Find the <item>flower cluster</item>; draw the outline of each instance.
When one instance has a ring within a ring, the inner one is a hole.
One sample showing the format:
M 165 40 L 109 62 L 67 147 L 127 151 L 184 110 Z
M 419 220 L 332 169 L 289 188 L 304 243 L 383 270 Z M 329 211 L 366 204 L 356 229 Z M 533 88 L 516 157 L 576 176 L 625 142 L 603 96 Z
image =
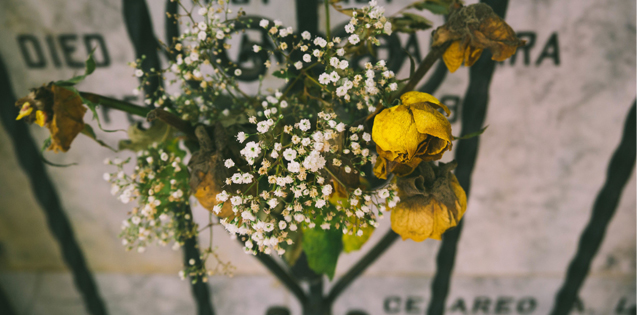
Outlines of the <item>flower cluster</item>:
M 114 173 L 105 173 L 103 178 L 111 183 L 111 193 L 124 203 L 137 201 L 138 205 L 130 212 L 130 216 L 122 222 L 122 232 L 120 236 L 124 245 L 129 250 L 136 248 L 139 252 L 143 252 L 147 245 L 155 241 L 163 246 L 173 243 L 174 249 L 178 249 L 183 242 L 184 237 L 189 237 L 197 232 L 178 226 L 177 221 L 191 215 L 183 212 L 184 206 L 188 204 L 188 199 L 190 194 L 189 187 L 187 183 L 188 171 L 182 160 L 186 152 L 171 152 L 165 146 L 155 143 L 146 150 L 138 152 L 134 174 L 129 175 L 124 171 L 124 167 L 131 159 L 122 160 L 118 159 L 111 160 L 107 159 L 104 163 L 118 167 L 118 171 Z
M 234 216 L 220 220 L 230 233 L 250 237 L 245 242 L 245 251 L 256 254 L 258 250 L 267 253 L 276 252 L 281 255 L 286 251 L 280 243 L 291 245 L 294 241 L 288 234 L 302 228 L 341 229 L 344 234 L 362 233 L 361 229 L 370 226 L 376 227 L 379 215 L 384 211 L 395 206 L 399 200 L 392 186 L 372 191 L 359 179 L 366 174 L 362 170 L 366 165 L 373 164 L 376 159 L 365 146 L 371 142 L 371 135 L 364 130 L 363 126 L 349 127 L 338 121 L 335 113 L 319 112 L 317 121 L 302 119 L 293 124 L 284 124 L 281 115 L 274 121 L 272 111 L 267 111 L 261 121 L 252 116 L 251 121 L 257 125 L 257 133 L 251 134 L 240 132 L 237 136 L 237 141 L 244 144 L 241 154 L 248 166 L 237 168 L 238 162 L 227 159 L 224 164 L 235 173 L 226 180 L 226 184 L 241 187 L 236 191 L 224 190 L 215 197 L 219 203 L 212 212 L 219 213 L 225 203 L 231 203 Z

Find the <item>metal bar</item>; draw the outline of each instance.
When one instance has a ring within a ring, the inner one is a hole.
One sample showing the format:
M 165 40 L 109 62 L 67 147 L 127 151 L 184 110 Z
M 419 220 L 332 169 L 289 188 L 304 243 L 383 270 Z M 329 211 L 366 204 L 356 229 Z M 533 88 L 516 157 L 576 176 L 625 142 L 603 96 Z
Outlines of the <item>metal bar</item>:
M 307 297 L 305 293 L 298 283 L 296 279 L 293 277 L 285 270 L 273 259 L 269 256 L 262 253 L 258 253 L 255 257 L 278 279 L 285 285 L 288 290 L 295 295 L 301 305 L 307 304 Z
M 389 230 L 381 240 L 362 258 L 341 278 L 334 284 L 324 302 L 327 306 L 331 308 L 331 306 L 341 293 L 357 278 L 379 257 L 392 245 L 394 241 L 398 239 L 398 235 L 393 230 Z
M 122 3 L 124 20 L 128 34 L 134 48 L 136 58 L 141 59 L 143 55 L 145 58 L 141 66 L 142 70 L 147 73 L 153 68 L 158 71 L 161 67 L 159 56 L 157 51 L 160 47 L 158 42 L 155 36 L 149 11 L 145 0 L 123 0 Z M 149 84 L 144 86 L 144 97 L 154 100 L 154 94 L 162 85 L 161 76 L 151 76 L 147 79 Z
M 0 287 L 0 314 L 7 315 L 15 315 L 17 314 L 14 310 L 2 287 Z
M 82 251 L 77 242 L 71 225 L 61 206 L 56 190 L 47 173 L 39 150 L 30 134 L 27 125 L 22 121 L 15 121 L 19 109 L 15 106 L 16 98 L 11 85 L 8 72 L 2 59 L 0 57 L 0 95 L 4 95 L 0 99 L 0 121 L 11 138 L 18 162 L 28 178 L 35 197 L 44 212 L 49 227 L 52 234 L 57 241 L 62 251 L 62 255 L 73 276 L 74 283 L 84 302 L 88 312 L 94 315 L 103 315 L 107 314 L 106 308 L 90 271 L 87 265 Z
M 626 119 L 621 140 L 610 161 L 607 172 L 606 180 L 595 201 L 590 219 L 580 238 L 577 251 L 568 268 L 566 278 L 556 297 L 554 306 L 550 314 L 552 315 L 569 314 L 576 300 L 579 291 L 590 269 L 591 262 L 597 253 L 604 238 L 609 223 L 616 211 L 622 193 L 633 171 L 636 157 L 636 100 L 633 104 Z
M 151 17 L 145 0 L 123 0 L 123 15 L 129 37 L 134 47 L 136 58 L 146 57 L 142 65 L 143 72 L 149 72 L 151 68 L 158 70 L 162 67 L 159 57 L 158 50 L 160 46 L 155 36 Z M 201 277 L 197 277 L 195 282 L 191 286 L 193 296 L 197 305 L 198 314 L 203 315 L 210 315 L 214 314 L 212 303 L 212 297 L 207 284 L 202 281 Z M 201 264 L 200 253 L 197 245 L 198 241 L 194 237 L 184 241 L 184 257 L 186 265 L 190 259 L 194 259 L 197 265 Z M 144 86 L 144 93 L 146 98 L 156 99 L 154 93 L 164 85 L 159 76 L 151 76 L 148 80 L 149 84 Z M 166 19 L 166 34 L 171 40 L 173 36 L 178 36 L 179 29 L 172 19 Z M 177 6 L 166 3 L 166 11 L 172 11 L 171 14 L 177 13 Z M 187 207 L 186 212 L 192 216 L 190 207 Z
M 195 276 L 191 276 L 191 292 L 197 304 L 197 315 L 214 315 L 215 313 L 212 303 L 211 294 L 207 283 L 202 280 L 205 275 L 199 275 Z M 201 255 L 199 249 L 197 236 L 185 239 L 183 248 L 184 258 L 184 266 L 190 266 L 190 261 L 192 258 L 195 262 L 193 266 L 200 266 L 204 263 L 201 259 Z M 195 225 L 191 218 L 193 217 L 191 208 L 188 205 L 183 208 L 184 222 L 188 229 Z
M 480 130 L 483 126 L 487 111 L 490 85 L 495 66 L 495 62 L 491 58 L 490 51 L 484 51 L 481 58 L 469 69 L 470 82 L 463 101 L 462 112 L 462 125 L 461 136 Z M 437 271 L 432 282 L 432 298 L 427 310 L 427 315 L 440 315 L 444 313 L 444 307 L 449 291 L 451 276 L 454 267 L 457 247 L 464 220 L 461 220 L 457 226 L 443 235 L 443 240 L 436 259 L 437 265 Z M 479 137 L 458 141 L 456 152 L 456 159 L 458 163 L 455 174 L 460 184 L 465 191 L 468 199 L 470 194 L 472 172 L 475 166 L 479 144 Z M 491 6 L 500 17 L 504 17 L 508 4 L 508 0 L 488 0 L 483 2 Z

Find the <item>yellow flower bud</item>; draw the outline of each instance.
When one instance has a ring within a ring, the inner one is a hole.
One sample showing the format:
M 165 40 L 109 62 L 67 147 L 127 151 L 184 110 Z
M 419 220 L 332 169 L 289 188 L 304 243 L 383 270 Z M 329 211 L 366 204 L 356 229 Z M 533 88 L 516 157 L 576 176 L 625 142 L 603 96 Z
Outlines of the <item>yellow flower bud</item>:
M 457 225 L 466 210 L 466 194 L 451 171 L 455 167 L 455 163 L 446 164 L 442 163 L 437 166 L 423 161 L 414 173 L 407 177 L 399 178 L 397 183 L 401 200 L 391 213 L 391 228 L 404 239 L 410 239 L 420 242 L 428 238 L 440 240 L 443 233 L 448 229 Z
M 451 123 L 436 109 L 441 108 L 449 115 L 449 110 L 434 97 L 426 93 L 418 92 L 408 92 L 401 96 L 402 104 L 382 111 L 375 118 L 372 133 L 372 137 L 376 144 L 379 158 L 373 170 L 378 178 L 386 178 L 387 173 L 392 172 L 402 176 L 407 175 L 422 161 L 429 161 L 441 159 L 445 151 L 452 149 Z

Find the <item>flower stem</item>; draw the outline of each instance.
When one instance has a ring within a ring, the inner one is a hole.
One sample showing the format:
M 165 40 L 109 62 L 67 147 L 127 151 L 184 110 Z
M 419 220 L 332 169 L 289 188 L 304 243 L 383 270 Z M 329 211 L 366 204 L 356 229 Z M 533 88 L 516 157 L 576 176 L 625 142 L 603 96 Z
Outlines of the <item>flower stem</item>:
M 331 39 L 330 28 L 330 14 L 329 12 L 330 0 L 324 0 L 325 9 L 326 21 L 326 35 L 328 43 Z
M 144 117 L 151 111 L 151 109 L 123 101 L 108 97 L 92 93 L 86 92 L 79 92 L 80 96 L 96 104 L 102 105 L 102 106 L 123 111 L 133 115 Z
M 424 59 L 422 60 L 417 69 L 411 77 L 408 82 L 398 93 L 394 94 L 390 100 L 390 103 L 397 97 L 405 93 L 413 90 L 431 68 L 436 61 L 443 56 L 444 53 L 451 43 L 450 41 L 439 46 L 433 47 L 431 49 Z M 372 119 L 386 107 L 379 105 L 375 112 L 366 117 L 366 122 Z
M 88 92 L 79 92 L 82 97 L 96 104 L 102 105 L 102 106 L 126 112 L 130 114 L 147 118 L 149 122 L 158 119 L 176 129 L 182 132 L 195 141 L 197 139 L 195 135 L 193 126 L 188 122 L 183 120 L 177 116 L 162 109 L 158 109 L 152 110 L 148 108 L 133 104 L 123 101 Z
M 401 89 L 398 95 L 401 95 L 407 92 L 412 91 L 433 65 L 444 53 L 451 43 L 451 41 L 446 43 L 439 46 L 433 47 L 431 49 L 427 55 L 422 61 L 417 69 L 406 85 Z

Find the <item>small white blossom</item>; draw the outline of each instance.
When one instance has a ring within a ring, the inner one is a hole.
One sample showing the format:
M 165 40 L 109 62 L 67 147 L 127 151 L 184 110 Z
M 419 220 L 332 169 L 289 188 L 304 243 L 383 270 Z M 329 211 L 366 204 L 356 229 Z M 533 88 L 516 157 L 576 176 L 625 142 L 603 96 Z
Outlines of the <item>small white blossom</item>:
M 284 160 L 285 159 L 289 161 L 293 161 L 296 158 L 297 154 L 296 150 L 295 150 L 291 148 L 287 148 L 283 153 Z
M 307 31 L 304 31 L 301 35 L 304 40 L 309 40 L 311 38 L 311 34 Z
M 348 39 L 348 40 L 351 44 L 355 45 L 360 42 L 360 39 L 358 35 L 355 34 L 351 35 Z
M 306 131 L 310 129 L 311 127 L 310 121 L 308 119 L 304 119 L 299 122 L 299 129 L 303 131 Z
M 240 132 L 237 134 L 237 138 L 240 143 L 243 143 L 247 138 L 246 134 L 244 132 Z

